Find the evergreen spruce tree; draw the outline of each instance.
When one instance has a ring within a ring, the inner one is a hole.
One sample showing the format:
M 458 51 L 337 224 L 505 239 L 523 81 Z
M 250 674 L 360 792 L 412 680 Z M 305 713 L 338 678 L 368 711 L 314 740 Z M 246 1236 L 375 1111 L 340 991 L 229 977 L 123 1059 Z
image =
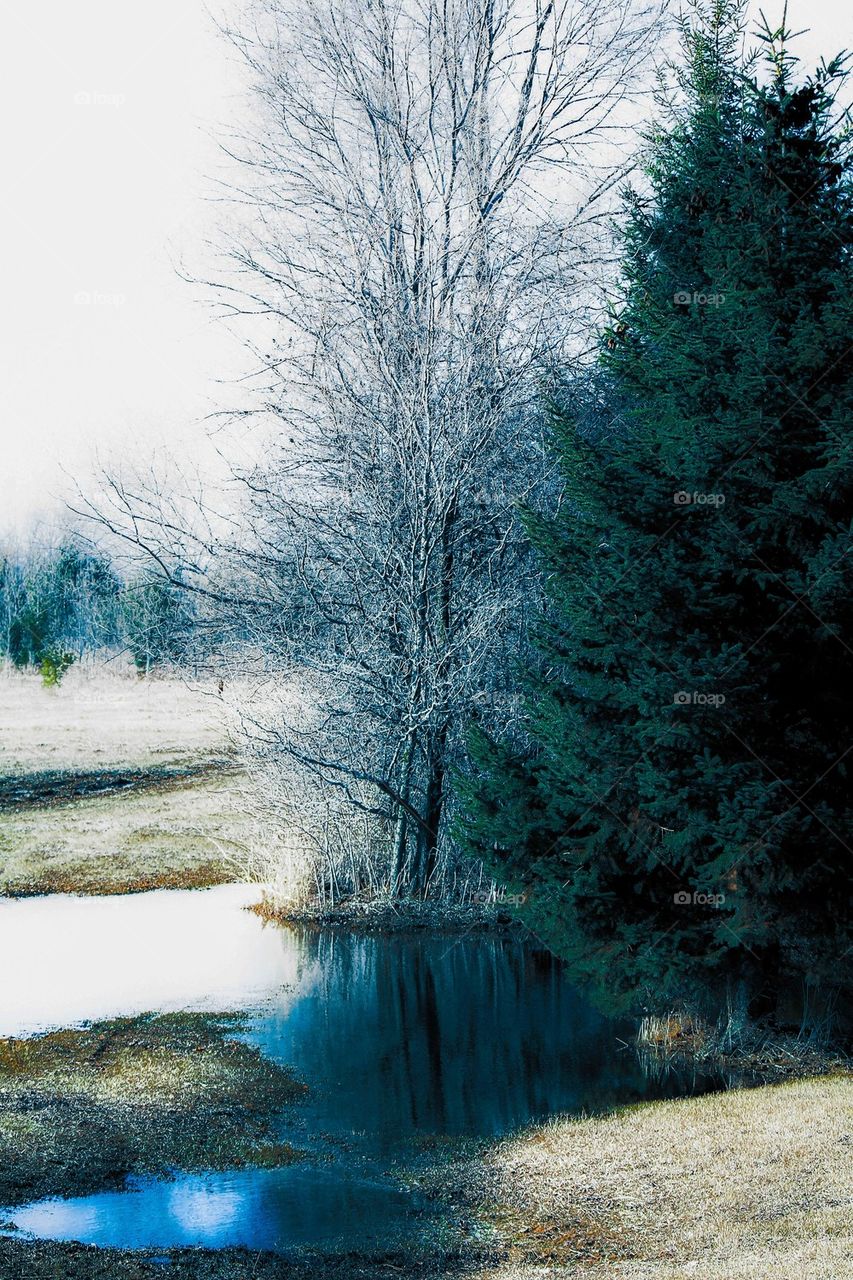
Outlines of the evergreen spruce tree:
M 845 68 L 838 59 L 799 85 L 786 31 L 763 31 L 764 59 L 744 66 L 739 56 L 741 6 L 724 0 L 699 0 L 684 30 L 679 104 L 649 139 L 645 192 L 631 195 L 624 246 L 624 296 L 602 341 L 599 375 L 606 413 L 570 388 L 554 412 L 554 438 L 566 481 L 558 516 L 529 518 L 530 533 L 545 568 L 548 605 L 538 634 L 539 664 L 525 679 L 522 734 L 508 745 L 475 729 L 464 838 L 506 884 L 526 893 L 528 922 L 586 978 L 618 997 L 651 992 L 660 1000 L 707 991 L 736 978 L 773 1000 L 790 978 L 832 983 L 849 940 L 845 917 L 851 849 L 849 771 L 853 758 L 850 561 L 853 380 L 853 207 L 848 140 L 834 106 Z

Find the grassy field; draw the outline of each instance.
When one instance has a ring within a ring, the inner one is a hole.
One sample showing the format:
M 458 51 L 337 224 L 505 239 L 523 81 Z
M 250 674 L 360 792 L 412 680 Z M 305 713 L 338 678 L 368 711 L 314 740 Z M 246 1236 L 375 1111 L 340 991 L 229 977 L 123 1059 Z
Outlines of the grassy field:
M 240 878 L 240 852 L 249 833 L 249 821 L 240 807 L 239 778 L 227 776 L 207 778 L 186 785 L 128 795 L 117 794 L 55 805 L 35 806 L 0 815 L 0 893 L 19 894 L 42 892 L 114 893 L 162 887 L 201 887 Z
M 576 1277 L 580 1280 L 849 1280 L 853 1275 L 853 1082 L 848 1078 L 821 1078 L 694 1098 L 647 1104 L 605 1117 L 545 1124 L 486 1149 L 474 1159 L 441 1171 L 440 1186 L 454 1185 L 458 1205 L 473 1209 L 495 1234 L 504 1256 L 500 1264 L 475 1271 L 478 1280 L 531 1280 L 544 1276 Z
M 50 770 L 82 771 L 111 766 L 179 765 L 228 751 L 215 686 L 194 688 L 177 678 L 136 678 L 131 670 L 104 668 L 88 670 L 72 667 L 58 687 L 44 688 L 38 673 L 3 670 L 0 674 L 0 771 L 3 775 L 34 773 Z
M 0 677 L 0 892 L 10 894 L 58 891 L 109 893 L 160 887 L 196 887 L 240 878 L 241 854 L 251 829 L 215 691 L 193 688 L 176 679 L 137 679 L 131 674 L 86 673 L 72 668 L 59 688 L 45 689 L 36 675 L 4 672 Z

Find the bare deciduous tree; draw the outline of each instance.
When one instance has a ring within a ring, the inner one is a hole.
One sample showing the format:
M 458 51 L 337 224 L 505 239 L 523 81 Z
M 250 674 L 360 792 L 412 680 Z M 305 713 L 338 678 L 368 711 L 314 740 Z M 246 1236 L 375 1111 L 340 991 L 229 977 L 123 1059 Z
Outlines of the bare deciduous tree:
M 188 528 L 155 497 L 113 486 L 112 526 L 158 555 L 168 573 L 182 557 L 205 569 L 208 597 L 242 605 L 246 632 L 278 670 L 288 696 L 242 708 L 255 765 L 285 811 L 326 815 L 320 825 L 304 820 L 300 848 L 317 845 L 317 884 L 422 895 L 459 885 L 448 829 L 449 772 L 472 714 L 508 714 L 501 699 L 535 585 L 514 508 L 548 480 L 539 402 L 550 369 L 564 358 L 578 308 L 591 305 L 590 283 L 602 250 L 598 227 L 619 170 L 617 143 L 631 96 L 641 86 L 661 12 L 643 0 L 280 0 L 258 0 L 231 38 L 250 67 L 258 108 L 256 127 L 233 144 L 247 176 L 237 198 L 249 215 L 227 245 L 231 269 L 214 287 L 229 316 L 249 320 L 250 341 L 260 363 L 263 407 L 273 422 L 262 462 L 238 473 L 248 496 L 238 530 Z M 357 858 L 345 831 L 348 812 L 368 821 Z M 180 529 L 181 554 L 163 535 Z

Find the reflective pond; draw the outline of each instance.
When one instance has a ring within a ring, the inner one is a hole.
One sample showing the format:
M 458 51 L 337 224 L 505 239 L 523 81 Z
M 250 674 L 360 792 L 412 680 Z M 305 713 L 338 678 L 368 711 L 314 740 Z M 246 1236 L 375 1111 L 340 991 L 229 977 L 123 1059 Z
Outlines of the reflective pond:
M 418 1210 L 418 1201 L 402 1189 L 363 1177 L 346 1179 L 337 1173 L 289 1168 L 249 1170 L 178 1177 L 174 1182 L 152 1179 L 133 1180 L 125 1191 L 100 1193 L 67 1200 L 45 1200 L 15 1211 L 11 1218 L 18 1229 L 42 1239 L 82 1241 L 95 1246 L 124 1248 L 237 1247 L 277 1250 L 305 1245 L 354 1248 L 388 1242 L 408 1227 Z
M 130 1247 L 196 1244 L 278 1248 L 343 1238 L 355 1243 L 367 1229 L 379 1240 L 422 1208 L 387 1175 L 388 1164 L 404 1156 L 407 1144 L 438 1135 L 494 1136 L 552 1113 L 592 1111 L 645 1099 L 720 1088 L 718 1077 L 670 1074 L 661 1080 L 648 1077 L 626 1043 L 632 1027 L 605 1018 L 584 1000 L 549 953 L 511 938 L 414 934 L 387 937 L 269 926 L 245 908 L 257 894 L 243 886 L 200 891 L 151 893 L 100 899 L 59 896 L 0 903 L 0 973 L 16 975 L 0 996 L 0 1035 L 19 1035 L 123 1014 L 181 1009 L 240 1010 L 248 1014 L 243 1037 L 292 1069 L 309 1086 L 305 1099 L 281 1115 L 280 1136 L 323 1157 L 321 1165 L 136 1181 L 124 1191 L 32 1205 L 5 1215 L 21 1229 L 42 1237 Z

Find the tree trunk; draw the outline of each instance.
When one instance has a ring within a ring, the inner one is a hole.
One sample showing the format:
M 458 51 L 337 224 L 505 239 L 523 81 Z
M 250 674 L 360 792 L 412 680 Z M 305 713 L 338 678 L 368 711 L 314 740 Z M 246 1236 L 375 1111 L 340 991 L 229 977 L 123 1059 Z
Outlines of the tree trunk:
M 446 780 L 446 751 L 449 725 L 445 724 L 440 730 L 437 739 L 432 743 L 428 759 L 424 814 L 424 822 L 418 834 L 418 850 L 416 874 L 413 892 L 422 899 L 426 897 L 438 860 Z
M 393 898 L 404 896 L 403 890 L 408 878 L 408 820 L 405 808 L 399 805 L 395 827 L 393 848 L 391 894 Z M 410 799 L 410 784 L 414 745 L 414 735 L 410 730 L 405 745 L 401 770 L 400 794 L 404 802 L 408 803 Z

